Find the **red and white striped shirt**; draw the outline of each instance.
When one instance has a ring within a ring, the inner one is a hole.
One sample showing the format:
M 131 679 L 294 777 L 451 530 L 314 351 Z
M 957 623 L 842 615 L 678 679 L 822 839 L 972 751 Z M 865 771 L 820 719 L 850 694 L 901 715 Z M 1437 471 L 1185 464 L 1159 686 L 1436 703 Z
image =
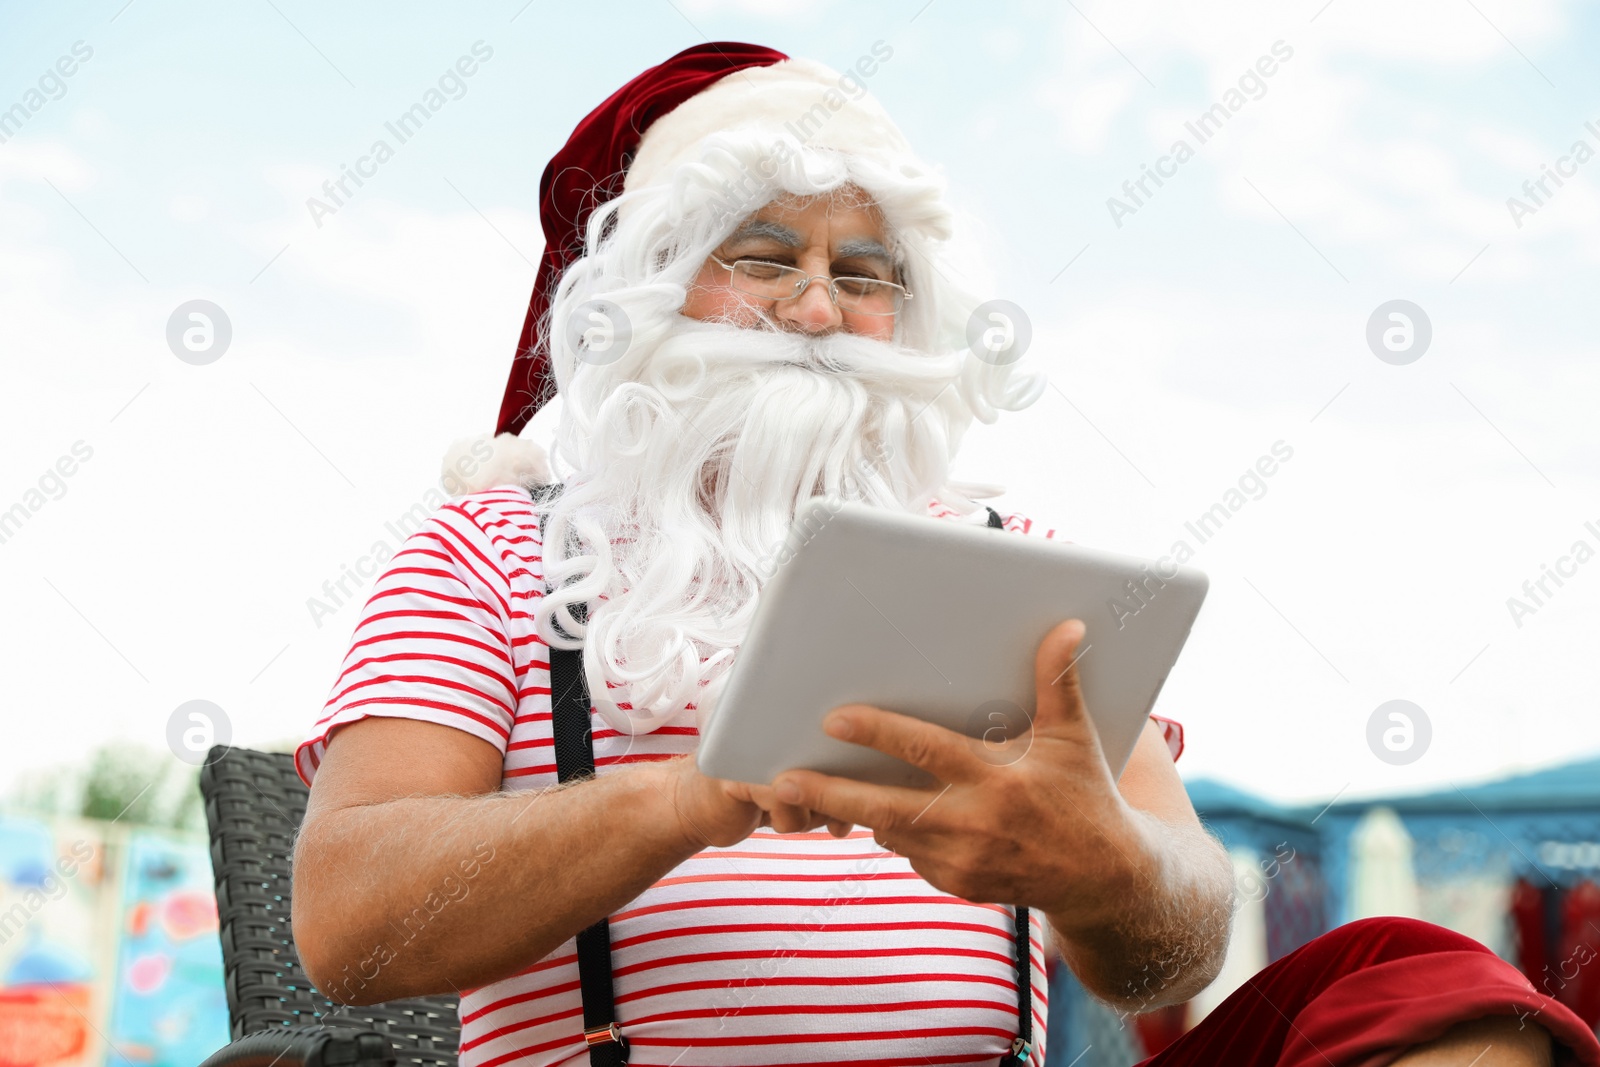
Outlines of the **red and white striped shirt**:
M 735 847 L 706 849 L 669 872 L 610 920 L 616 1015 L 631 1044 L 631 1064 L 994 1064 L 1016 1033 L 1017 995 L 1010 909 L 972 903 L 937 890 L 859 827 L 843 840 L 821 833 L 781 835 L 763 827 Z M 534 608 L 544 589 L 538 523 L 526 490 L 505 485 L 444 504 L 407 540 L 377 581 L 322 716 L 295 754 L 299 775 L 310 784 L 333 729 L 372 715 L 409 717 L 456 727 L 487 741 L 504 753 L 503 790 L 536 790 L 555 784 L 548 648 L 532 628 Z M 574 939 L 514 976 L 462 993 L 460 1067 L 586 1063 Z M 597 771 L 694 751 L 697 739 L 692 709 L 647 735 L 622 735 L 596 718 L 593 739 Z M 1043 916 L 1031 912 L 1035 1065 L 1043 1062 L 1047 1006 Z M 977 523 L 987 519 L 984 509 L 965 517 L 935 502 L 929 515 Z M 1006 529 L 1054 538 L 1019 515 L 1009 515 Z

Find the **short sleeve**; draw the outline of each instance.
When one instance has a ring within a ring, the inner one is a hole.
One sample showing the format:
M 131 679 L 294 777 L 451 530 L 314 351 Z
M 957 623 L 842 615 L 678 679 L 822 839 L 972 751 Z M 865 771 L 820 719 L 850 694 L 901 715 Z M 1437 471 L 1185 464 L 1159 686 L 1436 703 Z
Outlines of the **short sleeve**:
M 1001 512 L 1002 523 L 1005 530 L 1044 538 L 1071 544 L 1059 528 L 1040 523 L 1022 514 Z
M 515 717 L 518 694 L 510 633 L 512 590 L 491 537 L 459 502 L 442 505 L 406 539 L 378 579 L 353 634 L 342 668 L 319 718 L 294 755 L 297 773 L 310 786 L 333 730 L 371 716 L 404 717 L 451 726 L 481 738 L 505 753 Z
M 1181 723 L 1163 716 L 1151 715 L 1150 717 L 1162 731 L 1164 739 L 1174 762 L 1178 760 L 1184 749 L 1184 729 Z

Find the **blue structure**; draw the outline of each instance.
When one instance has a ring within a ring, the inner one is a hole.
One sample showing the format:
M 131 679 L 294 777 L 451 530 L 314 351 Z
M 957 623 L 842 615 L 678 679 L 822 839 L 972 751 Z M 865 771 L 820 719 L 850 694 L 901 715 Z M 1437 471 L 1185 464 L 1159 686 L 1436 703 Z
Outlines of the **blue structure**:
M 1350 841 L 1355 827 L 1374 807 L 1385 806 L 1398 814 L 1412 839 L 1418 883 L 1425 885 L 1465 875 L 1490 875 L 1510 881 L 1521 878 L 1552 887 L 1568 887 L 1580 879 L 1600 877 L 1600 759 L 1596 757 L 1477 785 L 1451 787 L 1422 794 L 1360 798 L 1327 805 L 1281 806 L 1216 780 L 1196 780 L 1187 789 L 1202 818 L 1228 847 L 1246 847 L 1268 856 L 1279 841 L 1287 841 L 1299 853 L 1317 857 L 1326 883 L 1329 928 L 1350 921 Z
M 1562 899 L 1580 881 L 1600 882 L 1600 756 L 1479 784 L 1447 787 L 1419 794 L 1357 798 L 1326 805 L 1280 805 L 1218 780 L 1201 779 L 1185 785 L 1203 821 L 1231 851 L 1246 849 L 1261 858 L 1261 877 L 1239 887 L 1241 894 L 1263 896 L 1267 917 L 1268 959 L 1275 960 L 1322 932 L 1352 920 L 1352 837 L 1364 818 L 1378 806 L 1395 812 L 1410 839 L 1423 919 L 1454 927 L 1451 908 L 1474 912 L 1475 921 L 1503 912 L 1511 886 L 1519 883 L 1543 896 L 1549 938 L 1553 938 Z M 1132 1063 L 1143 1054 L 1127 1058 L 1131 1036 L 1107 1009 L 1090 1001 L 1063 966 L 1052 982 L 1050 1064 L 1065 1064 L 1084 1053 L 1077 1067 Z M 1505 935 L 1492 942 L 1480 929 L 1463 929 L 1511 959 L 1516 953 L 1509 915 L 1504 915 Z
M 1424 886 L 1475 875 L 1490 876 L 1508 883 L 1521 879 L 1550 888 L 1567 889 L 1583 878 L 1600 878 L 1600 758 L 1593 758 L 1486 783 L 1445 789 L 1417 795 L 1357 800 L 1334 804 L 1318 821 L 1324 843 L 1324 862 L 1329 884 L 1331 911 L 1335 923 L 1349 921 L 1348 887 L 1350 834 L 1361 817 L 1379 803 L 1397 812 L 1412 838 L 1418 883 Z

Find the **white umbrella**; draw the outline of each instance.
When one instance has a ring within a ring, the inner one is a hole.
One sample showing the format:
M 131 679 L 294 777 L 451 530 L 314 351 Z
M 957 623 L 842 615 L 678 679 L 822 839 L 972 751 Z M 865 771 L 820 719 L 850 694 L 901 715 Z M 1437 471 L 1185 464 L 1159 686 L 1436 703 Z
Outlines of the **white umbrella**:
M 1351 835 L 1351 858 L 1348 891 L 1350 920 L 1376 916 L 1422 917 L 1413 860 L 1413 843 L 1400 818 L 1391 808 L 1379 806 L 1372 809 L 1358 822 Z

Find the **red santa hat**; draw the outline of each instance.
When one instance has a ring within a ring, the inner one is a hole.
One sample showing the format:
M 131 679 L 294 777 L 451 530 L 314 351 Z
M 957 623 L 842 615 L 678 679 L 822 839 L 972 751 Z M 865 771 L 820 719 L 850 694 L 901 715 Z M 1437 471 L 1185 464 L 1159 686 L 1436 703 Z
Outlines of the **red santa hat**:
M 788 129 L 808 145 L 887 156 L 910 151 L 904 137 L 883 109 L 865 93 L 861 80 L 811 60 L 793 59 L 771 48 L 736 42 L 713 42 L 687 48 L 631 80 L 586 116 L 545 168 L 540 185 L 540 216 L 546 242 L 498 418 L 492 458 L 464 481 L 468 489 L 509 482 L 547 481 L 551 477 L 542 448 L 517 436 L 532 416 L 555 391 L 545 319 L 562 274 L 583 252 L 584 233 L 592 210 L 619 194 L 664 180 L 712 133 L 752 123 Z M 464 460 L 475 440 L 468 438 L 452 446 L 444 467 L 460 485 Z

